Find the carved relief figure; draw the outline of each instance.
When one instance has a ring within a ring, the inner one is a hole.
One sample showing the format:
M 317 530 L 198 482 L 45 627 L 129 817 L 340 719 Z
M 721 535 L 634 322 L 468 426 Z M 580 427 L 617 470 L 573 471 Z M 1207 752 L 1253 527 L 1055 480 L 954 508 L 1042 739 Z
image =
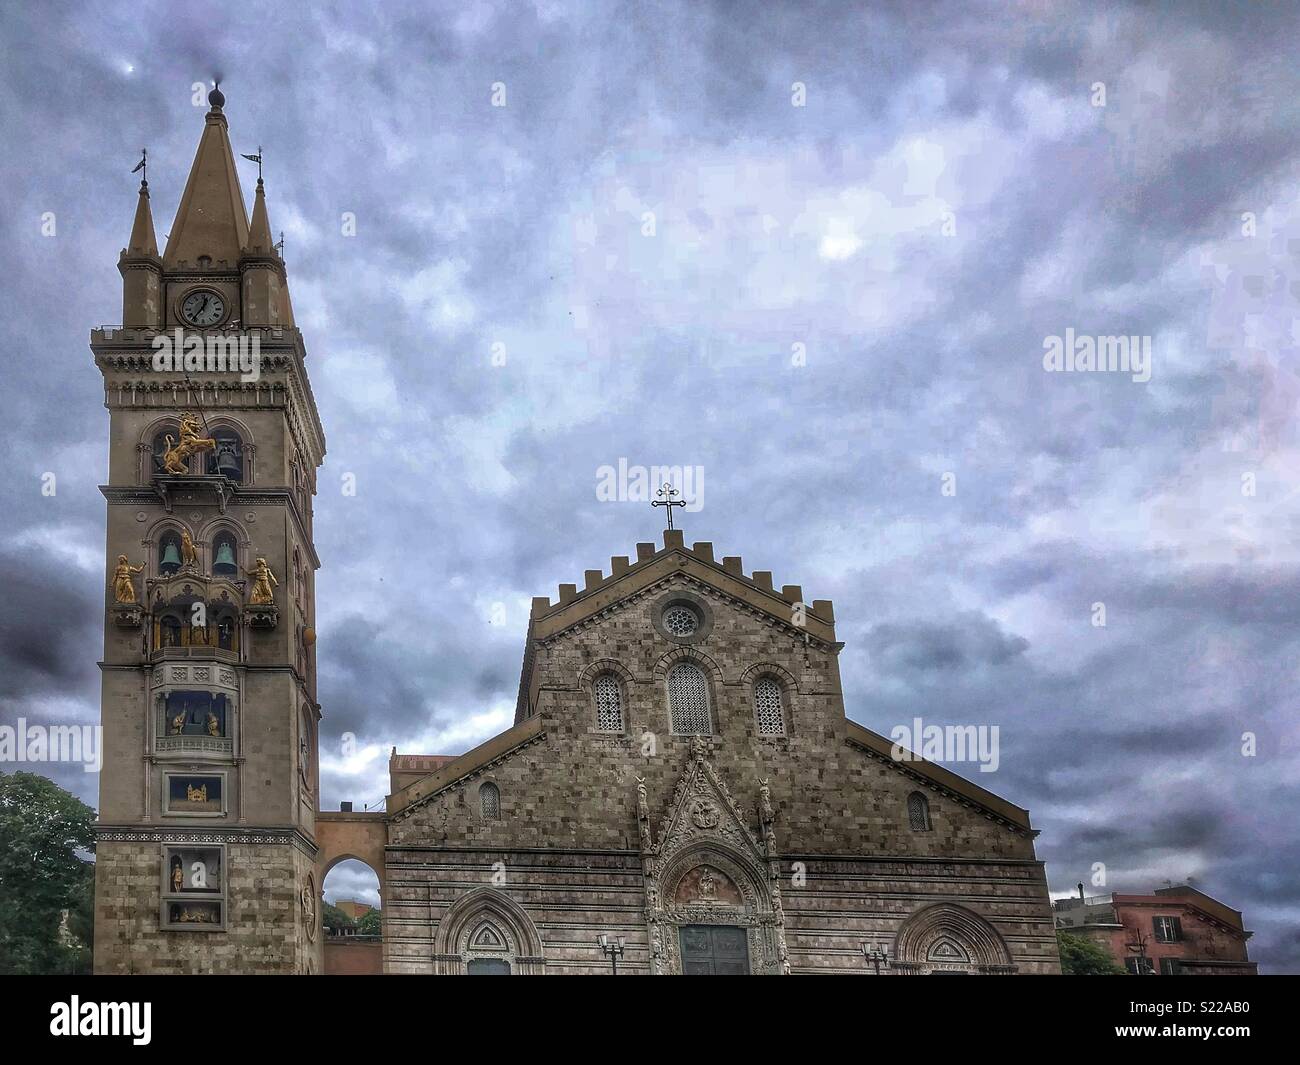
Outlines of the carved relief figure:
M 251 605 L 268 605 L 274 603 L 273 589 L 278 583 L 264 557 L 257 557 L 253 570 L 245 571 L 254 581 L 249 600 Z
M 143 571 L 145 565 L 131 566 L 128 561 L 126 555 L 119 555 L 113 578 L 115 599 L 119 603 L 133 604 L 137 602 L 132 575 Z
M 165 435 L 165 450 L 163 456 L 163 465 L 166 471 L 173 474 L 184 474 L 188 472 L 187 461 L 194 453 L 215 449 L 216 441 L 212 438 L 204 438 L 199 435 L 201 424 L 198 416 L 191 412 L 181 414 L 179 430 L 180 440 L 174 443 L 170 434 Z

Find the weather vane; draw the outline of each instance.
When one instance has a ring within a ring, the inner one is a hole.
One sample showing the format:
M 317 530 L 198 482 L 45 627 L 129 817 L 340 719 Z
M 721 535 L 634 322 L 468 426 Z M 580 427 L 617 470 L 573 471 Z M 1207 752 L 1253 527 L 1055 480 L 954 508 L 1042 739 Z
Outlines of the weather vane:
M 250 161 L 256 162 L 258 166 L 258 177 L 259 185 L 262 181 L 262 146 L 259 145 L 256 154 L 249 154 L 241 153 L 242 157 Z
M 665 483 L 656 494 L 665 499 L 652 501 L 652 506 L 659 507 L 665 507 L 667 511 L 667 526 L 669 530 L 674 529 L 672 507 L 686 507 L 685 500 L 676 500 L 672 498 L 679 494 L 678 490 L 669 483 Z
M 142 178 L 142 186 L 147 187 L 147 148 L 142 148 L 142 157 L 140 161 L 132 171 L 131 173 L 143 171 Z

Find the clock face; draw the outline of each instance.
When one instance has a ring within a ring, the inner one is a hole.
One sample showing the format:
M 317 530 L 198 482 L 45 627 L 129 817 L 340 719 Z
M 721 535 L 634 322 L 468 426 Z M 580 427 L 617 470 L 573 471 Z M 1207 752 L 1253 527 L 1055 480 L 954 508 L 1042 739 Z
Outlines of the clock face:
M 186 296 L 181 305 L 181 312 L 186 321 L 193 325 L 202 327 L 211 326 L 222 320 L 225 312 L 224 300 L 216 293 L 206 290 L 198 290 Z

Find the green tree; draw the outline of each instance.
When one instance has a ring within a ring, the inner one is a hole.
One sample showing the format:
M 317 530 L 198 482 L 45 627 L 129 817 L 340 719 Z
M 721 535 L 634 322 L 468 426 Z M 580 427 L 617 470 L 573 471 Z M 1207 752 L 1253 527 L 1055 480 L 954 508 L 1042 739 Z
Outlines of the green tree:
M 336 934 L 343 930 L 356 927 L 353 919 L 335 905 L 329 903 L 325 903 L 322 916 L 322 924 L 328 934 Z
M 90 972 L 93 937 L 93 902 L 94 864 L 83 856 L 93 852 L 95 811 L 46 777 L 27 772 L 0 773 L 0 935 L 0 974 L 19 975 Z
M 371 909 L 362 915 L 357 924 L 358 935 L 377 936 L 382 935 L 382 921 L 381 912 L 376 909 Z
M 1106 951 L 1088 938 L 1064 931 L 1057 931 L 1057 937 L 1063 974 L 1068 975 L 1126 975 L 1127 971 L 1123 966 L 1116 963 Z

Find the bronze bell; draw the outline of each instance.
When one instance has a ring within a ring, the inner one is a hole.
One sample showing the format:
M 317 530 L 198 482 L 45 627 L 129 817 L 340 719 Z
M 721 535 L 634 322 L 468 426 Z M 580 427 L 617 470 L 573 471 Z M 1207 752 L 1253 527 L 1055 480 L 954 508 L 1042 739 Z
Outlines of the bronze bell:
M 224 567 L 234 571 L 237 567 L 232 547 L 228 541 L 222 541 L 218 546 L 214 564 L 214 571 L 222 570 Z
M 168 539 L 164 548 L 160 564 L 161 568 L 172 567 L 179 569 L 181 561 L 176 541 L 173 539 Z
M 241 475 L 240 461 L 236 451 L 236 446 L 232 443 L 222 443 L 219 447 L 216 457 L 216 468 L 218 473 L 234 479 L 239 479 Z

